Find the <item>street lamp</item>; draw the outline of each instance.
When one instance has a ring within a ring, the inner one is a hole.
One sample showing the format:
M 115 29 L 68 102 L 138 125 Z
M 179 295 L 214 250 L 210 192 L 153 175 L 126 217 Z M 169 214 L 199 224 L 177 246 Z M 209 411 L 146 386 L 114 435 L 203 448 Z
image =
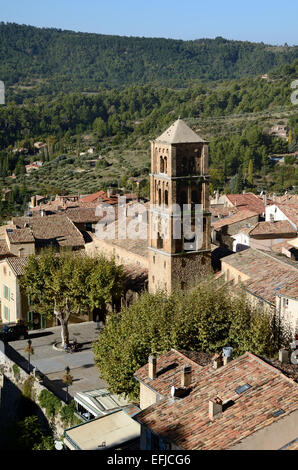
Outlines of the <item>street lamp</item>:
M 62 379 L 63 381 L 66 385 L 66 404 L 68 401 L 68 388 L 71 384 L 72 386 L 73 378 L 70 374 L 70 368 L 68 366 L 65 368 L 65 372 L 66 372 Z
M 27 354 L 28 352 L 28 370 L 30 373 L 30 356 L 34 354 L 34 348 L 32 346 L 32 341 L 30 338 L 27 342 L 27 345 L 24 350 Z

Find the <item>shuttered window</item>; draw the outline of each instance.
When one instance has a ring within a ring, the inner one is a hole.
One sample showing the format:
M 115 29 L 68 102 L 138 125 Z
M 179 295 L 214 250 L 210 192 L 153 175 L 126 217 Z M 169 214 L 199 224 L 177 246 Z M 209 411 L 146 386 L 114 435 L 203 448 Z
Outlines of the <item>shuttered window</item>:
M 9 288 L 5 285 L 3 285 L 3 294 L 4 298 L 10 301 L 10 288 Z

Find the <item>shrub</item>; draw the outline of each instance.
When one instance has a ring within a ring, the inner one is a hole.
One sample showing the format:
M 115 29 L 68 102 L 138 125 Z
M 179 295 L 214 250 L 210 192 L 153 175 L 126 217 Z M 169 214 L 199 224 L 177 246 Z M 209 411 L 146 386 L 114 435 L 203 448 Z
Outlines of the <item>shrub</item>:
M 42 408 L 44 408 L 46 411 L 47 416 L 52 417 L 54 416 L 60 411 L 62 404 L 60 400 L 50 392 L 48 390 L 44 390 L 40 393 L 39 398 L 39 402 Z
M 73 400 L 69 405 L 63 406 L 60 412 L 60 415 L 62 420 L 64 424 L 69 426 L 72 425 L 78 424 L 80 422 L 78 418 L 75 415 L 76 408 L 75 407 L 75 403 Z
M 14 375 L 17 380 L 20 378 L 20 368 L 16 365 L 18 364 L 13 364 L 13 367 L 12 367 Z
M 25 381 L 23 387 L 23 392 L 22 392 L 24 397 L 30 399 L 32 399 L 32 390 L 34 379 L 32 376 L 29 376 Z

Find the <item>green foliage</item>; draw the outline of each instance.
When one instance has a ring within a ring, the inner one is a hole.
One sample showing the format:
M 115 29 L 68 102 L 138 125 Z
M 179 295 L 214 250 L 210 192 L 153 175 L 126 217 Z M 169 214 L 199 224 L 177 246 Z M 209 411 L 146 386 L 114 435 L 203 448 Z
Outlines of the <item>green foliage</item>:
M 41 450 L 51 450 L 54 448 L 53 444 L 54 444 L 52 436 L 44 436 L 39 423 L 37 416 L 32 416 L 27 417 L 23 420 L 9 426 L 9 428 L 7 432 L 8 436 L 7 441 L 6 450 L 16 450 L 20 451 Z
M 60 411 L 60 415 L 63 422 L 66 426 L 70 426 L 78 424 L 80 422 L 76 416 L 75 415 L 76 408 L 75 407 L 75 403 L 73 400 L 71 403 L 65 406 L 64 405 Z
M 40 406 L 46 410 L 46 413 L 48 417 L 53 417 L 61 410 L 62 404 L 60 400 L 48 390 L 44 389 L 40 394 L 39 396 L 39 400 Z
M 29 376 L 25 381 L 23 385 L 23 389 L 22 393 L 25 398 L 32 399 L 32 387 L 33 389 L 34 380 L 33 376 Z
M 150 353 L 164 353 L 172 348 L 201 351 L 213 353 L 220 351 L 223 346 L 231 345 L 234 349 L 235 355 L 243 354 L 246 350 L 259 354 L 272 354 L 272 349 L 274 330 L 270 317 L 266 316 L 263 311 L 252 307 L 244 297 L 230 294 L 225 287 L 216 290 L 212 282 L 206 282 L 194 290 L 187 292 L 174 292 L 169 298 L 162 291 L 154 295 L 146 293 L 141 297 L 139 301 L 122 310 L 121 314 L 112 314 L 108 316 L 106 325 L 93 347 L 96 363 L 99 369 L 100 375 L 109 385 L 111 390 L 115 393 L 136 396 L 138 386 L 132 377 L 137 369 L 145 364 Z
M 130 84 L 143 84 L 147 83 L 162 84 L 172 87 L 183 87 L 200 79 L 218 80 L 265 73 L 283 64 L 287 64 L 297 58 L 297 47 L 276 47 L 263 44 L 228 40 L 221 37 L 214 39 L 200 39 L 192 41 L 185 41 L 172 39 L 125 37 L 80 33 L 8 23 L 0 23 L 0 54 L 2 58 L 0 69 L 0 77 L 9 85 L 20 83 L 27 85 L 26 94 L 32 96 L 34 92 L 34 87 L 38 87 L 40 93 L 56 93 L 60 90 L 66 91 L 75 90 L 96 91 L 99 84 L 109 88 L 121 87 Z M 285 69 L 281 71 L 276 70 L 276 74 L 292 73 L 292 69 Z M 18 91 L 18 97 L 22 97 L 22 91 Z
M 52 435 L 42 435 L 40 438 L 40 442 L 35 443 L 32 448 L 32 450 L 36 451 L 37 450 L 55 450 L 55 441 Z
M 31 255 L 25 268 L 25 273 L 21 280 L 21 286 L 25 289 L 36 309 L 41 313 L 50 317 L 54 315 L 54 306 L 64 319 L 69 312 L 76 314 L 90 313 L 95 309 L 105 310 L 107 305 L 120 300 L 123 290 L 123 277 L 122 268 L 116 265 L 114 260 L 109 260 L 101 256 L 91 258 L 85 255 L 66 251 L 57 256 L 51 250 L 43 252 L 40 256 Z
M 13 364 L 13 366 L 12 367 L 15 378 L 18 380 L 20 376 L 20 369 L 18 365 L 17 364 Z

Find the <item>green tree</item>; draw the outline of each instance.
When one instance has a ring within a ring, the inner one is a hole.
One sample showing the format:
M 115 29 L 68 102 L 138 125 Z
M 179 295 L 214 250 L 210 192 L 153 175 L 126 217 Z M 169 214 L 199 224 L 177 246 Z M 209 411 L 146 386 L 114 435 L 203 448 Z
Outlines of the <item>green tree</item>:
M 249 159 L 248 170 L 247 180 L 250 186 L 253 186 L 253 162 L 254 161 L 250 160 Z
M 121 313 L 108 315 L 106 325 L 98 340 L 93 346 L 95 360 L 102 378 L 108 382 L 111 390 L 115 393 L 136 396 L 138 388 L 133 376 L 134 372 L 146 363 L 150 353 L 162 354 L 173 348 L 208 352 L 212 353 L 220 351 L 222 347 L 229 345 L 233 347 L 236 356 L 241 354 L 248 350 L 254 353 L 272 354 L 273 348 L 271 338 L 273 337 L 274 325 L 270 317 L 261 310 L 252 307 L 244 296 L 235 293 L 232 297 L 226 287 L 217 288 L 211 280 L 200 283 L 202 284 L 193 290 L 184 292 L 177 291 L 168 296 L 163 291 L 154 294 L 144 293 L 140 299 L 129 307 L 123 309 Z
M 22 288 L 27 292 L 34 307 L 38 312 L 49 317 L 56 317 L 61 325 L 62 346 L 69 344 L 68 322 L 71 315 L 79 315 L 92 313 L 95 308 L 105 313 L 107 305 L 119 301 L 123 291 L 123 277 L 122 268 L 116 265 L 113 259 L 109 260 L 101 256 L 92 258 L 82 254 L 76 254 L 72 252 L 64 252 L 59 255 L 48 249 L 40 255 L 31 255 L 25 268 L 25 273 L 21 281 Z

